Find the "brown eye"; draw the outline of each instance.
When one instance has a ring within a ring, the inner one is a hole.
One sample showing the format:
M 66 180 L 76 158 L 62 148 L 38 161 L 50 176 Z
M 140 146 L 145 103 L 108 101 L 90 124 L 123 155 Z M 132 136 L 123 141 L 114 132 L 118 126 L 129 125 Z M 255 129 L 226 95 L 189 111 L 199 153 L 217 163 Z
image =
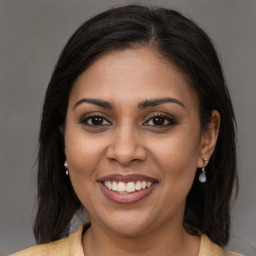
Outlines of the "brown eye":
M 154 125 L 159 125 L 157 126 L 161 125 L 164 125 L 165 123 L 165 118 L 161 117 L 155 117 L 151 119 L 153 120 L 152 121 Z
M 102 125 L 104 120 L 102 117 L 94 116 L 96 117 L 91 117 L 91 124 L 94 125 Z
M 143 124 L 147 126 L 158 127 L 164 127 L 171 126 L 177 124 L 178 124 L 174 118 L 169 116 L 161 115 L 156 115 L 152 117 L 147 120 L 147 121 Z
M 107 120 L 101 116 L 100 116 L 94 115 L 96 116 L 92 116 L 82 119 L 81 122 L 82 123 L 89 126 L 104 126 L 111 125 L 111 123 Z

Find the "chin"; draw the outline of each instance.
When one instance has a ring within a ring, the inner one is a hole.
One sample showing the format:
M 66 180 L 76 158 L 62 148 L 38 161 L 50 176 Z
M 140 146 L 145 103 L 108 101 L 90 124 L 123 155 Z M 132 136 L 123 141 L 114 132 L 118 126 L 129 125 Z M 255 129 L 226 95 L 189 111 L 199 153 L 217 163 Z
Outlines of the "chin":
M 107 219 L 105 214 L 105 218 L 101 221 L 107 229 L 111 230 L 111 231 L 120 234 L 118 235 L 129 236 L 134 237 L 142 235 L 146 233 L 151 229 L 153 225 L 151 225 L 157 221 L 153 220 L 153 216 L 151 215 L 143 214 L 140 210 L 139 214 L 137 211 L 126 213 L 119 211 L 121 212 L 113 213 L 115 214 L 110 214 L 108 218 Z

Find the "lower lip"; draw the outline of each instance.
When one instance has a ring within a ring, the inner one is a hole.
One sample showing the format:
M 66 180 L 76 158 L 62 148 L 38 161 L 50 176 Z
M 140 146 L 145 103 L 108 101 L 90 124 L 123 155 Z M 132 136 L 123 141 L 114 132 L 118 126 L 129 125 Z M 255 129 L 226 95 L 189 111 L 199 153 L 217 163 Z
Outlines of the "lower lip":
M 154 183 L 151 187 L 137 191 L 131 193 L 123 194 L 118 193 L 107 188 L 100 182 L 99 183 L 102 191 L 107 198 L 113 202 L 120 204 L 128 204 L 137 202 L 143 199 L 149 195 L 155 187 L 157 183 Z

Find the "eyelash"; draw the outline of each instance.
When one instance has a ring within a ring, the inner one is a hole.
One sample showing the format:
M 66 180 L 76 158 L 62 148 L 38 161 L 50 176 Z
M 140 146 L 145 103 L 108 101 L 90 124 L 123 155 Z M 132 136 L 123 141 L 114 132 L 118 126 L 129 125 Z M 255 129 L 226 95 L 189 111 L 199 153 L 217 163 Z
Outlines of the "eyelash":
M 150 126 L 160 127 L 162 128 L 170 126 L 177 125 L 178 123 L 175 119 L 174 117 L 169 116 L 161 114 L 152 114 L 154 115 L 150 116 L 146 122 L 144 122 L 144 124 L 150 121 L 153 121 L 154 118 L 163 118 L 165 123 L 167 120 L 168 124 L 158 125 L 147 125 Z
M 80 124 L 83 124 L 90 127 L 99 128 L 104 126 L 108 126 L 112 125 L 111 122 L 101 115 L 96 113 L 88 116 L 82 117 L 80 121 Z M 174 117 L 169 116 L 161 114 L 152 114 L 147 120 L 147 121 L 143 123 L 143 125 L 150 122 L 151 121 L 153 121 L 153 119 L 158 117 L 164 119 L 164 124 L 162 125 L 145 125 L 148 126 L 162 128 L 163 128 L 179 124 Z M 95 125 L 91 124 L 88 123 L 89 120 L 92 120 L 92 118 L 102 118 L 104 123 L 105 122 L 107 121 L 108 124 Z M 168 124 L 166 124 L 166 122 L 167 120 Z
M 95 114 L 87 116 L 86 116 L 81 119 L 80 122 L 82 124 L 84 124 L 88 126 L 95 127 L 108 126 L 112 124 L 108 121 L 108 120 L 101 115 L 99 114 Z M 109 125 L 98 125 L 88 124 L 87 122 L 93 118 L 96 118 L 94 117 L 100 118 L 104 119 L 103 120 L 108 122 L 109 123 L 110 123 Z

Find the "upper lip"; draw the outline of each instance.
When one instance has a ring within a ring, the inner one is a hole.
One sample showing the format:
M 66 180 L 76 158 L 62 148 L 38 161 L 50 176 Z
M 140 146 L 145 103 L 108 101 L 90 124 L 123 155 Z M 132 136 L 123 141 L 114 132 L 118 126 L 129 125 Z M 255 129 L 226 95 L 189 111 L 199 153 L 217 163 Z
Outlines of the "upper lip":
M 157 180 L 156 178 L 143 175 L 139 174 L 122 175 L 118 174 L 112 174 L 110 175 L 109 175 L 102 177 L 97 180 L 99 182 L 109 181 L 113 181 L 128 182 L 146 181 L 149 182 L 157 182 Z

